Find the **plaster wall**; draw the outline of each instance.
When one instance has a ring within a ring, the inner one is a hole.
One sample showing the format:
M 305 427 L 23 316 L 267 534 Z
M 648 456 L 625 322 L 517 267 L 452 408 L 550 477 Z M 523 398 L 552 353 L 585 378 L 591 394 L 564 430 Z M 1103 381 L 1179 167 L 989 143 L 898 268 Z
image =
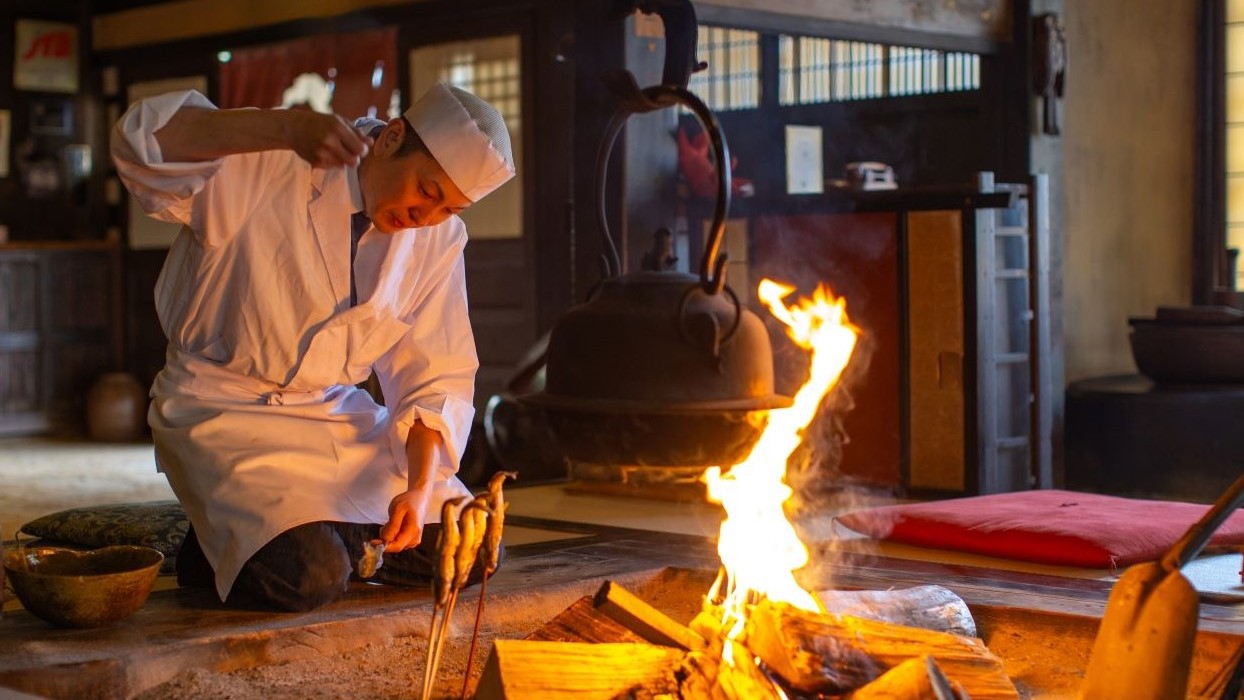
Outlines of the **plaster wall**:
M 1128 342 L 1128 316 L 1151 315 L 1157 306 L 1190 304 L 1194 177 L 1196 0 L 1155 3 L 1130 0 L 1095 0 L 1065 3 L 1069 62 L 1066 96 L 1063 106 L 1063 145 L 1066 226 L 1064 230 L 1063 317 L 1066 380 L 1135 371 Z

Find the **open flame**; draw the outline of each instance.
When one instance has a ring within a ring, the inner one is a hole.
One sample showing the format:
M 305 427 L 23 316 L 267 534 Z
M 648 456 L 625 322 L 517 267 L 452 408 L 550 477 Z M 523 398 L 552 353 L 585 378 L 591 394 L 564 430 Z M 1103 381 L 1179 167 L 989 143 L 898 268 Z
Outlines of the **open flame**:
M 828 289 L 819 286 L 812 296 L 788 306 L 783 301 L 795 288 L 765 279 L 758 286 L 758 296 L 776 317 L 788 326 L 788 335 L 801 347 L 810 351 L 810 376 L 798 391 L 790 407 L 769 411 L 767 426 L 746 459 L 723 473 L 720 467 L 710 467 L 705 474 L 710 501 L 722 503 L 728 516 L 721 526 L 718 547 L 724 574 L 714 585 L 709 597 L 722 600 L 722 622 L 729 638 L 736 638 L 745 623 L 745 606 L 761 598 L 788 603 L 811 612 L 824 610 L 816 597 L 799 586 L 792 573 L 807 564 L 808 552 L 784 514 L 783 504 L 793 492 L 785 482 L 786 461 L 801 442 L 803 429 L 813 420 L 823 397 L 836 385 L 853 352 L 858 332 L 847 320 L 844 300 L 833 296 Z

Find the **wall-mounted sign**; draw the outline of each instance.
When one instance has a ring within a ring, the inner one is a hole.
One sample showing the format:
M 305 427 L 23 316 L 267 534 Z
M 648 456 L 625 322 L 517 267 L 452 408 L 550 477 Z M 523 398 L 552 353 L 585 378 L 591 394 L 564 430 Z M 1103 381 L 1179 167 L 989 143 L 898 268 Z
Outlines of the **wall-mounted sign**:
M 8 177 L 10 168 L 9 161 L 11 122 L 10 112 L 7 110 L 0 110 L 0 177 Z
M 824 189 L 824 173 L 822 155 L 822 128 L 817 126 L 787 125 L 785 129 L 786 138 L 787 194 L 805 194 L 822 193 Z
M 15 30 L 14 84 L 16 88 L 26 90 L 75 93 L 79 89 L 79 66 L 78 29 L 72 24 L 37 20 L 17 19 Z
M 168 249 L 182 229 L 179 224 L 164 222 L 145 215 L 138 199 L 130 193 L 128 209 L 128 244 L 131 249 Z M 129 103 L 145 98 L 176 90 L 194 89 L 205 95 L 208 90 L 206 76 L 199 75 L 146 82 L 129 83 L 127 94 Z M 119 186 L 116 197 L 120 197 Z M 114 117 L 109 123 L 117 122 Z
M 72 104 L 69 98 L 40 98 L 31 100 L 29 127 L 31 133 L 45 134 L 63 136 L 71 134 L 73 130 L 73 113 Z

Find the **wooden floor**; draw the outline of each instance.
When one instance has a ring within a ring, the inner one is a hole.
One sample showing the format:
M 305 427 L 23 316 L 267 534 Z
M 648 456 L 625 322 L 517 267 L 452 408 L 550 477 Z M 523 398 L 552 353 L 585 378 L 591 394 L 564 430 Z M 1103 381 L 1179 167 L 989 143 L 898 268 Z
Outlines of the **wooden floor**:
M 53 698 L 123 698 L 159 684 L 189 667 L 226 671 L 342 651 L 389 638 L 425 634 L 432 603 L 429 591 L 356 583 L 344 601 L 307 614 L 275 614 L 224 609 L 210 591 L 157 590 L 142 610 L 116 627 L 105 630 L 58 630 L 23 611 L 7 612 L 0 622 L 0 699 L 4 687 Z M 488 585 L 489 610 L 520 607 L 551 618 L 580 597 L 592 593 L 604 579 L 637 585 L 668 568 L 691 569 L 710 577 L 719 562 L 711 539 L 702 535 L 652 531 L 514 515 L 506 520 L 515 530 L 543 534 L 509 546 L 507 563 Z M 1085 620 L 1091 641 L 1092 618 L 1100 618 L 1111 582 L 842 552 L 822 552 L 804 574 L 807 588 L 852 587 L 879 589 L 925 583 L 947 585 L 972 605 L 1069 615 Z M 1202 605 L 1202 630 L 1244 637 L 1244 611 L 1238 606 Z M 462 606 L 472 606 L 476 591 L 465 591 Z

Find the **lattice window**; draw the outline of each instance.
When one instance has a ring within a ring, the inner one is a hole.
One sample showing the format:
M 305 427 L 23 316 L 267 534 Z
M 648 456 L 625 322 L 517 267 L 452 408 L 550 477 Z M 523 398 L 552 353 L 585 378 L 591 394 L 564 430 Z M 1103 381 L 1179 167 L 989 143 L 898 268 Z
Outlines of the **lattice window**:
M 980 59 L 976 54 L 951 52 L 804 36 L 779 35 L 779 103 L 785 105 L 818 103 L 980 89 Z
M 482 200 L 474 204 L 460 215 L 473 239 L 517 238 L 522 236 L 522 200 L 526 165 L 523 150 L 521 62 L 521 42 L 517 34 L 499 37 L 427 45 L 412 49 L 409 55 L 412 95 L 418 96 L 439 80 L 469 91 L 490 103 L 502 113 L 510 135 L 512 152 L 519 175 Z
M 760 76 L 759 33 L 752 31 L 701 25 L 698 32 L 697 47 L 697 58 L 708 63 L 708 68 L 692 75 L 688 83 L 688 89 L 699 97 L 714 111 L 721 111 L 757 108 L 760 98 Z
M 469 91 L 492 104 L 502 112 L 510 129 L 515 131 L 521 123 L 521 108 L 519 74 L 519 58 L 515 56 L 496 58 L 479 57 L 472 50 L 459 50 L 452 53 L 439 72 L 439 79 Z

